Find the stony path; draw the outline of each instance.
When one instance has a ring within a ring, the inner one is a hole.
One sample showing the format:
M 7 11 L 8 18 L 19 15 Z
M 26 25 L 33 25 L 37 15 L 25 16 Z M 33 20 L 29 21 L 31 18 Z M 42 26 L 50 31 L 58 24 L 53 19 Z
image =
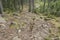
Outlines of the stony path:
M 49 29 L 50 30 L 50 28 L 52 28 L 53 27 L 52 24 L 49 22 L 44 21 L 44 19 L 41 19 L 40 16 L 33 13 L 29 13 L 27 12 L 25 13 L 24 12 L 22 13 L 18 16 L 15 15 L 13 16 L 14 19 L 11 20 L 9 18 L 7 24 L 10 24 L 8 25 L 8 28 L 6 27 L 5 29 L 0 29 L 0 40 L 45 40 L 44 38 L 45 38 L 50 35 Z M 15 25 L 13 26 L 14 28 L 10 28 L 10 25 Z M 17 22 L 15 21 L 17 19 Z M 15 26 L 17 24 L 18 26 Z M 10 21 L 9 21 L 10 20 Z M 4 27 L 3 28 L 4 28 Z M 7 28 L 7 29 L 6 29 Z

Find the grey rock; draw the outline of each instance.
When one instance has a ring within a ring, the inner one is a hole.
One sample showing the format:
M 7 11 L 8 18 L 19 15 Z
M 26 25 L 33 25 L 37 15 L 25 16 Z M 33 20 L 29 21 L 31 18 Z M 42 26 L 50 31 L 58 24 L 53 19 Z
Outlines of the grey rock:
M 4 18 L 0 17 L 0 23 L 6 23 L 6 22 Z
M 12 39 L 14 40 L 20 40 L 22 39 L 18 38 L 18 36 L 17 36 Z

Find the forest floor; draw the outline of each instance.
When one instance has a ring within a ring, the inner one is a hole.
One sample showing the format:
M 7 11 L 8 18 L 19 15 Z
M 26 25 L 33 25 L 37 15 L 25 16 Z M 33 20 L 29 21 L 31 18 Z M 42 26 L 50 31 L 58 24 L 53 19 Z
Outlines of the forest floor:
M 0 28 L 0 40 L 44 40 L 49 39 L 47 40 L 51 39 L 49 40 L 56 40 L 54 39 L 60 40 L 60 39 L 58 39 L 60 36 L 60 17 L 56 18 L 57 19 L 53 19 L 47 18 L 47 17 L 42 15 L 41 13 L 40 15 L 33 13 L 29 12 L 25 12 L 19 13 L 13 12 L 15 13 L 5 13 L 4 12 L 3 17 L 0 18 L 0 20 L 2 20 L 4 21 L 1 21 L 0 25 L 1 23 Z M 1 18 L 2 18 L 3 19 L 1 19 Z M 3 22 L 3 23 L 2 24 L 2 22 Z

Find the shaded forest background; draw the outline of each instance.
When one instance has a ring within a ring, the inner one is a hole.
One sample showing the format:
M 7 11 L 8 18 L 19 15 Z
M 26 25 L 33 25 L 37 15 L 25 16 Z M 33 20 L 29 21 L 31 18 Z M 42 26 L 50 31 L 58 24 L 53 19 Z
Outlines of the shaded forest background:
M 60 16 L 60 0 L 16 0 L 18 1 L 14 0 L 0 0 L 0 10 L 2 13 L 2 10 L 7 11 L 18 12 L 22 12 L 24 8 L 24 5 L 27 6 L 28 6 L 28 11 L 31 12 L 38 13 L 36 14 L 41 13 L 43 13 L 48 15 L 51 14 L 56 16 Z M 26 8 L 27 8 L 27 7 L 26 7 Z

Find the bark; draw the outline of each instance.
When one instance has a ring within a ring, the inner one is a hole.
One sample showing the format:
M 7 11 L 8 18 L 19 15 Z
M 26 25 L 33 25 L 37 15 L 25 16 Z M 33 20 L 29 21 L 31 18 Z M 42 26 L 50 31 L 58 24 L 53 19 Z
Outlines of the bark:
M 29 12 L 31 12 L 31 0 L 29 0 Z
M 34 12 L 34 0 L 29 0 L 29 12 Z
M 23 9 L 23 0 L 21 0 L 21 1 L 22 11 Z
M 32 0 L 32 12 L 34 12 L 34 0 Z
M 0 1 L 0 14 L 4 13 L 3 12 L 3 9 L 1 0 Z

